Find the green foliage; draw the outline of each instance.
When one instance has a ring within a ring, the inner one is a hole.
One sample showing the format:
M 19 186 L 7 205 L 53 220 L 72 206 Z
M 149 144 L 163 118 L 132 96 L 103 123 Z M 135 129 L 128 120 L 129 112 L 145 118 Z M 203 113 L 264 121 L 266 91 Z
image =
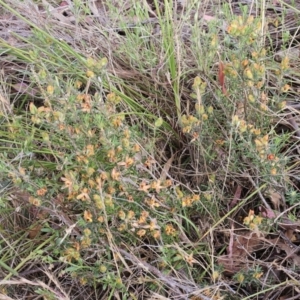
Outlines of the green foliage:
M 0 98 L 1 102 L 8 99 L 1 112 L 0 139 L 0 211 L 4 216 L 0 228 L 1 278 L 8 279 L 18 275 L 24 266 L 39 262 L 49 285 L 33 283 L 35 293 L 47 299 L 55 299 L 64 292 L 62 287 L 51 287 L 64 278 L 92 293 L 99 299 L 138 299 L 141 285 L 146 298 L 157 294 L 169 298 L 183 293 L 196 300 L 200 289 L 200 299 L 221 299 L 233 290 L 227 283 L 228 276 L 240 297 L 249 286 L 259 295 L 265 283 L 265 267 L 257 260 L 252 263 L 253 268 L 246 272 L 243 265 L 231 259 L 235 250 L 244 259 L 253 259 L 257 253 L 249 245 L 235 246 L 234 236 L 243 229 L 251 244 L 253 236 L 262 239 L 275 231 L 272 222 L 286 205 L 295 206 L 290 212 L 290 222 L 297 216 L 298 194 L 294 182 L 297 164 L 293 158 L 292 132 L 283 133 L 278 130 L 290 91 L 291 62 L 287 54 L 277 63 L 265 44 L 264 30 L 266 25 L 264 16 L 253 16 L 243 7 L 240 15 L 232 14 L 228 3 L 222 7 L 225 21 L 206 15 L 198 19 L 200 1 L 192 1 L 179 15 L 173 2 L 154 0 L 152 5 L 135 1 L 125 9 L 114 3 L 106 3 L 110 13 L 112 31 L 99 24 L 96 53 L 86 54 L 91 39 L 83 34 L 80 41 L 70 42 L 68 29 L 60 27 L 62 38 L 57 38 L 55 22 L 39 26 L 16 8 L 0 0 L 6 10 L 27 24 L 31 28 L 29 36 L 13 35 L 25 47 L 19 47 L 1 39 L 0 46 L 8 61 L 24 67 L 2 84 L 9 92 Z M 76 26 L 69 25 L 74 32 L 84 31 L 94 7 L 77 0 L 70 9 L 76 20 Z M 284 204 L 278 193 L 280 189 L 286 197 Z M 284 43 L 291 38 L 287 32 L 282 37 Z M 19 90 L 17 98 L 13 99 L 13 89 Z

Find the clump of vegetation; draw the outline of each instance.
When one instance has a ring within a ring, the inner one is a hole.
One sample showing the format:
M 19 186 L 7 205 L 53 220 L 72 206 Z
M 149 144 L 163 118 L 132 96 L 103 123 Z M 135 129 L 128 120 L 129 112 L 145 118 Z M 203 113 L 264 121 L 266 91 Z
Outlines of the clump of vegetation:
M 0 40 L 0 49 L 3 54 L 0 96 L 1 103 L 0 128 L 0 196 L 1 222 L 0 263 L 1 293 L 7 297 L 31 297 L 53 299 L 259 299 L 296 296 L 298 290 L 296 281 L 299 277 L 298 236 L 298 150 L 297 100 L 294 96 L 298 81 L 296 70 L 297 60 L 291 53 L 297 32 L 290 38 L 285 31 L 284 14 L 298 14 L 297 8 L 288 4 L 279 21 L 266 14 L 265 5 L 237 6 L 233 4 L 191 3 L 167 1 L 134 2 L 127 8 L 108 0 L 103 7 L 93 2 L 22 1 L 1 1 L 3 15 L 13 19 L 12 28 Z M 280 48 L 272 32 L 274 26 L 281 38 Z

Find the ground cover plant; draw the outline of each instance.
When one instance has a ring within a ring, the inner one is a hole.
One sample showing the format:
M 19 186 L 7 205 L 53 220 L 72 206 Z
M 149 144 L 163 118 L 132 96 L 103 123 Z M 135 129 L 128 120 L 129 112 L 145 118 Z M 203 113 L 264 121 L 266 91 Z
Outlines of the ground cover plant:
M 177 1 L 173 0 L 115 1 L 66 1 L 0 0 L 1 24 L 0 38 L 1 66 L 0 105 L 0 299 L 298 299 L 300 269 L 299 244 L 299 106 L 299 20 L 300 6 L 294 1 Z

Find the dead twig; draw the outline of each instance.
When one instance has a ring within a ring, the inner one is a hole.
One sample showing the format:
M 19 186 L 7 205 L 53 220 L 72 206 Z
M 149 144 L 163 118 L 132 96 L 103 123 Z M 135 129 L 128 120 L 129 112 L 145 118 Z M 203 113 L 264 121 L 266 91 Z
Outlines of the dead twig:
M 131 254 L 126 251 L 119 248 L 118 247 L 118 251 L 127 259 L 141 267 L 144 271 L 149 272 L 155 275 L 155 277 L 159 279 L 170 288 L 181 296 L 181 299 L 189 299 L 189 298 L 188 294 L 192 293 L 194 289 L 193 287 L 186 285 L 183 284 L 178 282 L 169 276 L 162 274 L 160 270 L 153 266 L 141 260 L 134 255 Z M 204 300 L 208 300 L 211 299 L 203 295 L 201 295 L 202 299 Z M 183 295 L 181 291 L 179 290 L 181 290 L 187 294 Z
M 246 174 L 249 180 L 253 186 L 257 191 L 260 198 L 265 206 L 268 210 L 272 211 L 272 209 L 269 204 L 268 204 L 266 200 L 263 196 L 256 184 L 250 175 L 251 174 Z

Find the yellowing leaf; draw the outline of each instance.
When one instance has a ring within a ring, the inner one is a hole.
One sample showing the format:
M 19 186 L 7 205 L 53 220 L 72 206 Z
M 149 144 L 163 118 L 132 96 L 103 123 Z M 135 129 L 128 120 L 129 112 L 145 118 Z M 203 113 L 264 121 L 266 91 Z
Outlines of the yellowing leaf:
M 156 128 L 158 128 L 163 124 L 163 120 L 160 116 L 155 122 L 155 124 L 154 124 Z
M 30 113 L 34 115 L 35 114 L 37 113 L 37 108 L 33 103 L 32 101 L 29 106 Z

